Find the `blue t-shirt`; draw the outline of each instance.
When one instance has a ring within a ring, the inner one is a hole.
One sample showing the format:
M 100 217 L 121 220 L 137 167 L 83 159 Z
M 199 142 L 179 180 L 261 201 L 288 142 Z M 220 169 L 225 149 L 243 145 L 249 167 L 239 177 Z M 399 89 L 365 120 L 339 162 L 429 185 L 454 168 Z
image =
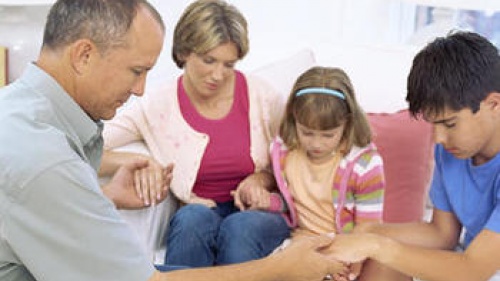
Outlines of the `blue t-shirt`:
M 474 166 L 471 159 L 458 159 L 448 152 L 440 145 L 436 145 L 435 152 L 435 166 L 430 195 L 435 208 L 445 211 L 454 213 L 461 223 L 465 231 L 464 244 L 466 248 L 470 243 L 479 233 L 482 229 L 486 229 L 500 233 L 500 153 L 486 163 L 478 166 Z

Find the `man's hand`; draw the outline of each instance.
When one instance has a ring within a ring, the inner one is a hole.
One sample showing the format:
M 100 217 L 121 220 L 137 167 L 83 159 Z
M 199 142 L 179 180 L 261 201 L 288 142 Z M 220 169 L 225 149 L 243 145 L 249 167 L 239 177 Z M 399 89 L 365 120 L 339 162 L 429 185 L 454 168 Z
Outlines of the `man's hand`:
M 288 247 L 282 251 L 268 257 L 270 259 L 274 261 L 280 276 L 276 279 L 291 281 L 316 281 L 323 280 L 328 276 L 333 276 L 339 269 L 338 263 L 333 263 L 331 259 L 319 252 L 323 249 L 329 247 L 332 242 L 332 238 L 327 236 L 317 236 L 308 238 L 300 239 L 296 242 L 295 241 Z
M 323 249 L 322 253 L 323 253 L 329 256 L 333 259 L 339 260 L 348 263 L 358 263 L 370 258 L 374 251 L 375 251 L 379 244 L 377 239 L 381 237 L 374 234 L 362 233 L 364 234 L 352 233 L 349 234 L 337 234 L 331 244 L 328 248 Z
M 155 189 L 154 197 L 155 199 L 155 203 L 161 202 L 168 194 L 168 187 L 172 178 L 172 165 L 167 166 L 162 173 L 163 183 L 154 181 L 150 182 L 140 177 L 135 176 L 140 170 L 149 168 L 150 161 L 146 159 L 139 159 L 122 166 L 118 169 L 108 184 L 103 187 L 103 193 L 114 202 L 118 209 L 139 209 L 149 206 L 149 201 L 151 198 L 149 189 L 145 191 L 146 186 L 151 187 Z M 160 193 L 156 193 L 157 187 L 156 183 L 162 188 Z M 146 193 L 147 202 L 144 200 L 145 196 Z M 158 200 L 158 194 L 160 195 L 160 200 Z M 146 173 L 139 175 L 148 175 Z M 147 184 L 152 183 L 152 185 Z

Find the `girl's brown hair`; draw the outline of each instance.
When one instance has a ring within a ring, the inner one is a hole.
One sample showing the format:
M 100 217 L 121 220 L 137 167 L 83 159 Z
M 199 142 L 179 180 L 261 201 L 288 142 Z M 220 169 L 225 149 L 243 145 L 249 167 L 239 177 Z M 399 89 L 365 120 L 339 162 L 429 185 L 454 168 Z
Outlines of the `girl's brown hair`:
M 361 147 L 368 145 L 371 141 L 371 129 L 367 118 L 364 112 L 357 102 L 352 84 L 346 73 L 341 68 L 321 67 L 317 66 L 309 69 L 300 76 L 296 81 L 288 99 L 283 119 L 280 126 L 280 135 L 286 145 L 290 149 L 294 149 L 299 147 L 297 133 L 296 122 L 315 130 L 331 130 L 345 123 L 343 135 L 340 143 L 343 153 L 347 153 L 354 145 Z M 342 93 L 346 99 L 342 99 L 336 96 L 322 93 L 312 93 L 296 96 L 297 92 L 307 88 L 323 88 L 335 90 Z

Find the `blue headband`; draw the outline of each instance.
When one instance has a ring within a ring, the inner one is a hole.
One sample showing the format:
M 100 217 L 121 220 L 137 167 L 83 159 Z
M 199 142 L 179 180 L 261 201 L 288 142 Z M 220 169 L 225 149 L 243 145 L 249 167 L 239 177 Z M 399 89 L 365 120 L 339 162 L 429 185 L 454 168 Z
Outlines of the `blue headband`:
M 327 88 L 323 88 L 316 87 L 312 88 L 305 88 L 298 91 L 295 95 L 296 97 L 306 94 L 315 93 L 322 94 L 326 94 L 334 96 L 339 98 L 343 100 L 345 100 L 345 96 L 342 92 L 335 90 Z

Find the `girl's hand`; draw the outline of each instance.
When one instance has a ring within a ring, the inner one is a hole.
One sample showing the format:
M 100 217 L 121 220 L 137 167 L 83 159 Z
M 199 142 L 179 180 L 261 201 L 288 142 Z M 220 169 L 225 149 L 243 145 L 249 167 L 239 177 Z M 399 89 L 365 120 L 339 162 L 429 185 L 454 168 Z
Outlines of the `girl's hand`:
M 359 276 L 361 273 L 362 268 L 363 266 L 363 262 L 358 262 L 350 265 L 349 268 L 348 280 L 356 280 Z
M 270 206 L 271 198 L 271 194 L 266 188 L 263 184 L 262 179 L 257 174 L 253 174 L 249 176 L 239 184 L 236 190 L 231 193 L 234 198 L 235 206 L 241 210 L 245 210 L 249 209 L 254 210 L 268 210 Z
M 194 194 L 192 194 L 188 203 L 189 204 L 200 204 L 210 208 L 216 207 L 216 202 L 213 200 L 200 197 L 199 197 Z
M 349 281 L 348 276 L 350 271 L 349 269 L 349 265 L 344 263 L 337 260 L 332 260 L 334 270 L 331 274 L 330 279 L 336 281 Z M 328 279 L 328 276 L 327 278 L 324 279 Z
M 167 197 L 170 185 L 172 179 L 173 165 L 172 163 L 164 167 L 154 160 L 152 159 L 148 159 L 147 166 L 136 170 L 134 173 L 134 185 L 136 193 L 141 200 L 143 200 L 145 206 L 155 205 L 163 201 Z

